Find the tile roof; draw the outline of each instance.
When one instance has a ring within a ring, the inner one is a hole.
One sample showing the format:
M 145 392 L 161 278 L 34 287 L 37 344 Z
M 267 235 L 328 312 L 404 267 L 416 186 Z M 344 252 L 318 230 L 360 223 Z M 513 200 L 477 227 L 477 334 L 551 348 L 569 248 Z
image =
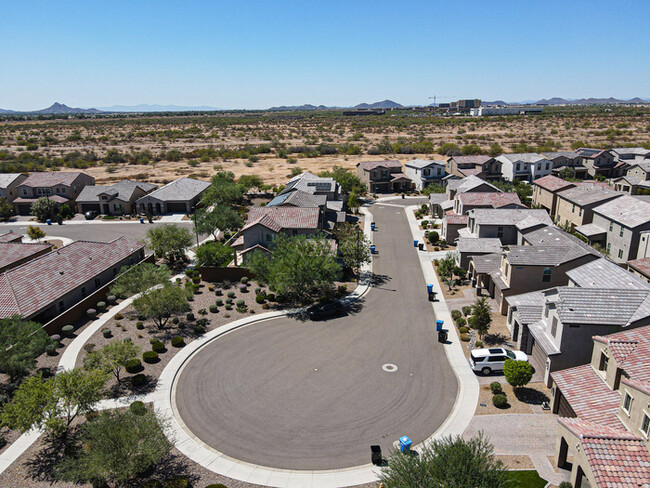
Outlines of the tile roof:
M 320 177 L 309 172 L 304 172 L 290 179 L 280 195 L 294 191 L 302 191 L 306 193 L 313 194 L 317 192 L 337 192 L 338 183 L 332 177 Z
M 526 243 L 533 246 L 548 246 L 567 247 L 572 248 L 577 255 L 583 255 L 590 254 L 594 256 L 602 257 L 602 254 L 595 250 L 595 249 L 573 235 L 569 234 L 554 226 L 545 226 L 540 228 L 529 231 L 523 237 Z
M 535 163 L 547 159 L 543 155 L 535 153 L 513 153 L 509 154 L 504 154 L 500 156 L 512 162 Z
M 36 172 L 27 177 L 20 185 L 23 185 L 31 187 L 50 187 L 59 184 L 70 186 L 80 176 L 85 174 L 81 172 L 74 172 L 58 171 L 56 172 Z
M 500 252 L 502 247 L 500 239 L 496 238 L 473 238 L 459 237 L 457 244 L 457 248 L 460 253 L 474 252 L 487 253 L 491 253 Z
M 316 195 L 299 190 L 296 190 L 281 194 L 277 196 L 268 203 L 267 207 L 290 205 L 298 207 L 318 207 L 326 205 L 327 201 L 327 195 Z
M 24 259 L 52 248 L 52 244 L 42 243 L 22 243 L 0 242 L 0 269 L 2 269 Z
M 9 231 L 4 233 L 0 234 L 0 242 L 16 242 L 16 241 L 20 242 L 22 239 L 23 235 L 18 233 L 16 233 L 13 231 Z
M 0 188 L 6 188 L 14 182 L 14 181 L 22 176 L 20 173 L 0 173 Z
M 559 152 L 547 152 L 541 153 L 543 156 L 550 160 L 552 160 L 559 157 L 564 157 L 570 159 L 574 159 L 579 156 L 574 152 L 576 151 L 561 151 Z
M 650 453 L 643 440 L 622 429 L 604 426 L 578 418 L 559 418 L 558 422 L 565 427 L 578 438 L 586 460 L 599 488 L 638 488 L 650 486 Z
M 560 178 L 556 177 L 552 175 L 548 175 L 541 178 L 534 180 L 534 185 L 538 186 L 547 190 L 553 192 L 563 189 L 576 186 L 575 184 Z
M 500 208 L 509 205 L 515 204 L 524 207 L 517 193 L 484 192 L 466 192 L 457 194 L 456 197 L 464 206 L 489 206 L 493 208 Z
M 410 182 L 410 178 L 405 174 L 400 172 L 401 173 L 391 173 L 392 178 L 391 179 L 390 181 L 392 182 L 400 180 L 409 180 Z
M 537 219 L 538 223 L 542 223 L 548 225 L 554 225 L 547 211 L 543 209 L 485 209 L 477 208 L 469 211 L 470 216 L 474 216 L 476 223 L 480 225 L 515 225 L 520 222 L 529 217 Z
M 481 186 L 486 185 L 494 190 L 494 192 L 502 193 L 502 191 L 493 185 L 482 179 L 472 175 L 465 178 L 459 180 L 449 180 L 448 186 L 454 181 L 454 185 L 449 188 L 456 189 L 457 193 L 470 192 L 475 189 Z M 457 185 L 455 182 L 456 181 L 460 182 Z
M 61 195 L 50 195 L 45 197 L 54 202 L 60 203 L 62 204 L 68 202 L 70 199 Z M 12 203 L 32 203 L 36 202 L 39 198 L 33 198 L 17 197 Z M 44 197 L 38 197 L 41 198 L 46 198 Z
M 629 261 L 627 262 L 628 266 L 632 268 L 647 277 L 650 277 L 650 257 L 644 257 L 646 258 L 641 258 Z
M 453 159 L 458 164 L 470 164 L 482 166 L 484 164 L 494 159 L 493 157 L 485 155 L 469 155 L 467 156 L 454 156 L 449 159 Z
M 607 233 L 607 231 L 596 224 L 590 223 L 582 225 L 574 227 L 574 230 L 580 234 L 586 237 L 591 239 L 595 238 L 599 236 L 605 236 Z
M 160 188 L 138 199 L 138 203 L 141 199 L 148 198 L 154 198 L 163 201 L 188 201 L 198 196 L 202 193 L 210 186 L 209 182 L 194 179 L 192 178 L 184 177 L 167 184 Z
M 84 241 L 78 241 L 34 259 L 22 265 L 0 274 L 0 319 L 18 314 L 26 318 L 32 317 L 62 297 L 106 270 L 109 269 L 139 250 L 144 248 L 144 244 L 125 237 L 121 237 L 108 243 Z
M 578 156 L 588 158 L 595 158 L 607 152 L 606 150 L 595 149 L 591 148 L 580 148 L 575 151 Z
M 483 172 L 482 168 L 478 167 L 473 167 L 475 168 L 458 168 L 458 171 L 466 177 L 471 176 L 475 176 L 482 173 Z
M 650 326 L 646 326 L 635 328 L 604 336 L 596 336 L 592 338 L 596 341 L 607 344 L 620 367 L 624 369 L 629 379 L 640 381 L 650 387 Z
M 581 207 L 583 206 L 596 204 L 614 199 L 623 195 L 623 192 L 617 192 L 609 188 L 598 185 L 588 184 L 590 185 L 579 185 L 573 188 L 566 189 L 557 193 L 559 197 L 569 202 L 577 205 Z
M 480 255 L 476 255 L 469 258 L 473 263 L 474 268 L 478 274 L 487 274 L 499 268 L 501 261 L 501 253 L 489 253 L 491 254 Z
M 534 291 L 532 292 L 509 296 L 505 298 L 508 305 L 517 311 L 521 324 L 524 325 L 532 324 L 541 320 L 545 304 L 545 298 L 542 291 Z
M 650 203 L 645 202 L 627 195 L 625 195 L 593 208 L 594 212 L 625 226 L 632 229 L 645 224 L 650 223 Z
M 282 229 L 318 229 L 320 212 L 319 208 L 289 207 L 279 207 L 275 206 L 271 207 L 266 206 L 264 207 L 251 207 L 246 224 L 242 229 L 242 231 L 258 224 L 262 225 L 278 233 Z
M 554 246 L 550 245 L 546 246 L 526 245 L 512 245 L 505 248 L 504 252 L 509 263 L 514 266 L 520 265 L 529 266 L 557 266 L 585 256 L 591 253 L 576 246 Z
M 455 214 L 450 214 L 446 215 L 443 219 L 448 225 L 466 225 L 468 221 L 468 216 L 466 215 L 460 215 L 453 213 Z
M 431 166 L 446 166 L 446 162 L 441 160 L 429 160 L 415 159 L 405 163 L 405 166 L 414 168 L 418 169 L 422 169 Z
M 157 188 L 157 186 L 153 184 L 143 182 L 139 182 L 131 180 L 123 180 L 112 185 L 107 185 L 85 186 L 80 193 L 76 200 L 78 202 L 100 202 L 100 194 L 107 194 L 114 198 L 127 202 L 131 200 L 136 189 L 139 188 L 148 193 Z
M 621 148 L 614 148 L 609 151 L 621 155 L 631 155 L 638 156 L 636 155 L 650 157 L 650 149 L 646 149 L 642 147 L 625 147 Z
M 383 161 L 363 161 L 356 164 L 366 171 L 369 171 L 378 167 L 391 168 L 402 168 L 402 164 L 397 160 L 387 160 Z
M 618 392 L 610 389 L 600 376 L 595 372 L 591 365 L 589 364 L 558 371 L 552 372 L 551 376 L 554 382 L 567 400 L 575 414 L 583 420 L 594 422 L 608 427 L 621 428 L 623 424 L 616 418 L 621 398 Z
M 650 288 L 650 284 L 644 280 L 605 258 L 600 258 L 570 270 L 566 272 L 567 276 L 579 287 L 601 288 L 605 286 L 618 289 L 639 289 Z

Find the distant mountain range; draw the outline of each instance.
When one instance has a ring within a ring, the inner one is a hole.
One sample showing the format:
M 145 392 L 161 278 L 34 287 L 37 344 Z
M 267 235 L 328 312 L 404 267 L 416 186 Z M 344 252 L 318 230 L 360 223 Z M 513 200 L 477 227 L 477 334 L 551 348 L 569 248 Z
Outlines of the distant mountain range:
M 106 112 L 124 112 L 128 113 L 133 112 L 175 112 L 198 111 L 217 111 L 223 109 L 209 106 L 185 106 L 169 105 L 147 104 L 140 104 L 131 106 L 119 105 L 115 105 L 108 107 L 98 107 L 99 110 Z
M 69 107 L 56 101 L 54 104 L 47 108 L 41 110 L 24 112 L 22 111 L 16 111 L 0 109 L 0 114 L 11 115 L 36 115 L 40 114 L 44 115 L 67 114 L 96 114 L 103 113 L 99 110 L 94 108 L 86 109 Z
M 627 100 L 619 99 L 611 97 L 609 98 L 592 98 L 570 99 L 566 99 L 558 97 L 554 97 L 549 99 L 543 99 L 535 101 L 507 102 L 502 100 L 492 101 L 481 101 L 481 106 L 506 105 L 520 105 L 524 104 L 543 105 L 595 105 L 620 104 L 649 103 L 650 99 L 644 99 L 637 97 Z
M 310 110 L 332 110 L 345 108 L 362 109 L 381 109 L 404 108 L 404 106 L 389 99 L 372 103 L 361 103 L 352 107 L 343 107 L 319 105 L 317 106 L 309 104 L 298 106 L 282 106 L 272 107 L 267 110 L 271 111 L 285 111 L 289 110 L 293 111 Z

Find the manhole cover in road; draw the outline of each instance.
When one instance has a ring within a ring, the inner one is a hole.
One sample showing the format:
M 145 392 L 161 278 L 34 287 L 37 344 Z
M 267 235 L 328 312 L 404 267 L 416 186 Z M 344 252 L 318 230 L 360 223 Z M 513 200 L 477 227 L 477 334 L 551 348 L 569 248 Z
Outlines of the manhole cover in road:
M 390 373 L 394 372 L 398 370 L 398 368 L 395 364 L 389 363 L 387 363 L 382 366 L 383 371 L 390 372 Z

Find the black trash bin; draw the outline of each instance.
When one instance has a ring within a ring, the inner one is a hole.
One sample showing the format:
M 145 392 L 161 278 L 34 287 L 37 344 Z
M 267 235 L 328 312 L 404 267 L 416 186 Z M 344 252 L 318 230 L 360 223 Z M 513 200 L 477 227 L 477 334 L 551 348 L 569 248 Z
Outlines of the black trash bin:
M 443 329 L 443 330 L 438 331 L 438 341 L 442 343 L 444 343 L 447 341 L 448 337 L 448 331 Z
M 432 291 L 428 292 L 428 300 L 432 302 L 435 301 L 436 297 L 436 293 L 435 291 Z
M 381 447 L 378 445 L 371 445 L 371 461 L 373 465 L 379 466 L 381 465 L 383 460 L 382 458 Z
M 418 246 L 420 251 L 424 250 L 424 243 L 419 243 Z

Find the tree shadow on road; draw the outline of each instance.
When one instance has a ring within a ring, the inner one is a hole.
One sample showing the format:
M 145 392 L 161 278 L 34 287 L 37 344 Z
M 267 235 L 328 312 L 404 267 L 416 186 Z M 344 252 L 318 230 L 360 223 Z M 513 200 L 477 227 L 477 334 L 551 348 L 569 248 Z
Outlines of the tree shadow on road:
M 381 288 L 393 279 L 390 276 L 385 274 L 375 274 L 373 273 L 368 276 L 364 277 L 367 281 L 368 285 L 375 288 Z M 388 289 L 390 291 L 396 291 L 392 290 Z

